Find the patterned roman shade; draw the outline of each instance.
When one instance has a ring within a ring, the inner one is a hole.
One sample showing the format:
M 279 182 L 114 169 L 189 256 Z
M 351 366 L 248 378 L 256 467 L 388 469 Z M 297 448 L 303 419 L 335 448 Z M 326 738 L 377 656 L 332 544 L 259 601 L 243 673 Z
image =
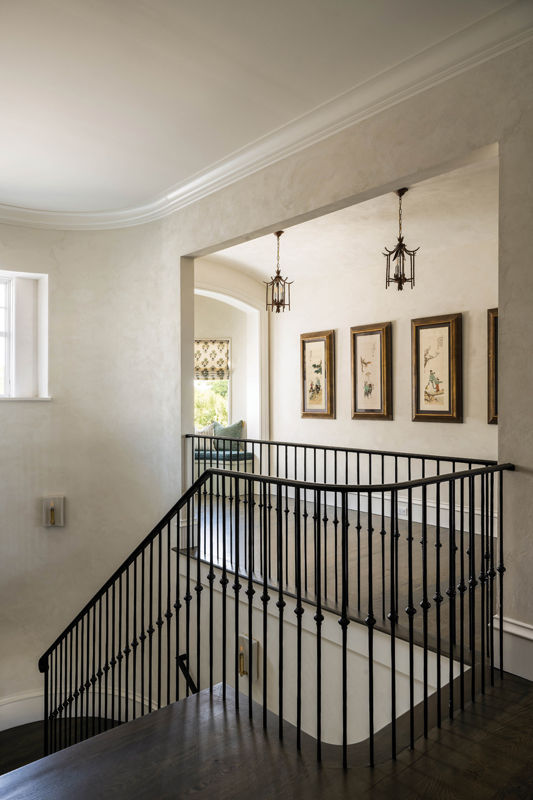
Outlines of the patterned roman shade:
M 195 380 L 228 380 L 230 376 L 229 373 L 229 340 L 195 340 L 194 345 L 194 374 Z

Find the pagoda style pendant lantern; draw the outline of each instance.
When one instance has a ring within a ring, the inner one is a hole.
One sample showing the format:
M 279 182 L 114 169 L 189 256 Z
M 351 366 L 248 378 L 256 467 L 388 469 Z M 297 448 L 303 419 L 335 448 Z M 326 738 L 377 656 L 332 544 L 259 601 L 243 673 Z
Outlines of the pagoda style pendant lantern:
M 283 279 L 280 272 L 280 238 L 284 231 L 279 231 L 274 234 L 277 238 L 277 266 L 276 275 L 268 282 L 263 281 L 266 285 L 266 311 L 270 308 L 278 314 L 281 310 L 285 311 L 285 309 L 290 310 L 290 286 L 293 282 L 288 282 L 286 278 Z
M 402 234 L 402 197 L 409 189 L 403 188 L 395 192 L 399 198 L 399 233 L 398 242 L 394 249 L 390 250 L 385 246 L 386 252 L 382 254 L 387 258 L 386 267 L 386 288 L 391 284 L 396 284 L 399 291 L 402 291 L 405 283 L 410 283 L 412 289 L 415 284 L 415 255 L 420 248 L 413 250 L 408 250 L 404 242 Z M 408 271 L 406 275 L 406 256 L 409 256 Z

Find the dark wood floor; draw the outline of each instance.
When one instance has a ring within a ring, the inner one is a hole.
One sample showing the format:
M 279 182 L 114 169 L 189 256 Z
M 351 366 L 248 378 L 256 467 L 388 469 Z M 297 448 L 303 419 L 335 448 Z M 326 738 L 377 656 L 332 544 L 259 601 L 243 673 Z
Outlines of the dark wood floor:
M 447 720 L 441 729 L 431 729 L 428 740 L 417 739 L 414 751 L 403 750 L 395 762 L 387 759 L 373 768 L 359 767 L 343 771 L 337 760 L 317 765 L 313 744 L 307 738 L 299 754 L 295 747 L 293 727 L 286 725 L 284 741 L 279 740 L 273 714 L 268 732 L 242 714 L 236 716 L 231 690 L 224 707 L 219 686 L 212 697 L 205 692 L 0 777 L 1 800 L 119 800 L 163 800 L 195 796 L 200 800 L 226 800 L 242 797 L 258 800 L 339 800 L 357 798 L 376 800 L 503 800 L 533 797 L 533 684 L 508 674 L 503 682 L 460 715 L 453 723 Z
M 44 748 L 43 735 L 43 722 L 34 722 L 0 732 L 0 775 L 4 774 L 33 762 L 43 757 Z

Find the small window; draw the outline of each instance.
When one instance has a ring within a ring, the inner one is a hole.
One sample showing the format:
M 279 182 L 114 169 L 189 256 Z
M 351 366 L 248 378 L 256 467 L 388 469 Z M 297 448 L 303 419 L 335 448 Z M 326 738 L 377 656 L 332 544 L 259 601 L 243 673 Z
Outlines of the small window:
M 48 394 L 48 276 L 44 274 L 14 272 L 1 270 L 0 275 L 0 399 L 49 399 Z
M 196 428 L 202 428 L 214 421 L 216 421 L 227 427 L 228 421 L 229 380 L 221 380 L 219 381 L 195 381 L 194 408 L 194 423 Z
M 230 339 L 197 339 L 194 343 L 195 348 L 194 353 L 195 367 L 194 418 L 195 428 L 202 428 L 214 421 L 227 426 L 230 413 Z
M 0 397 L 7 397 L 11 396 L 12 386 L 12 345 L 13 341 L 12 330 L 12 280 L 0 276 Z

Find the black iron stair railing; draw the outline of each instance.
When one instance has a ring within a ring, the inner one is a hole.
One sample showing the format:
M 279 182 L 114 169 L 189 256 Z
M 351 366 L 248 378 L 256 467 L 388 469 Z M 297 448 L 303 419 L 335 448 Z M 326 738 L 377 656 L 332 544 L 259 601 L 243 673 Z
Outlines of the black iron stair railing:
M 375 691 L 389 696 L 390 752 L 394 759 L 398 748 L 396 720 L 401 711 L 396 660 L 401 638 L 407 642 L 409 654 L 408 697 L 410 745 L 418 734 L 428 735 L 430 695 L 436 689 L 440 724 L 443 689 L 448 684 L 448 715 L 494 683 L 497 656 L 503 676 L 503 643 L 495 652 L 494 617 L 503 615 L 503 473 L 514 466 L 494 464 L 439 474 L 401 481 L 404 467 L 396 460 L 391 482 L 355 484 L 325 483 L 208 467 L 41 657 L 38 665 L 45 678 L 45 752 L 55 751 L 88 736 L 152 711 L 220 681 L 246 687 L 248 711 L 252 715 L 252 699 L 262 700 L 264 726 L 267 708 L 276 707 L 282 737 L 286 701 L 292 701 L 293 675 L 286 675 L 286 665 L 295 653 L 296 673 L 295 696 L 298 742 L 303 729 L 302 706 L 312 704 L 318 760 L 322 757 L 323 726 L 332 709 L 324 707 L 324 641 L 322 629 L 326 614 L 333 612 L 339 617 L 340 662 L 334 665 L 342 688 L 338 724 L 343 766 L 349 766 L 349 626 L 355 619 L 366 627 L 368 671 L 367 732 L 370 764 L 375 760 Z M 255 688 L 251 669 L 240 679 L 239 634 L 260 638 L 260 676 Z M 381 631 L 388 630 L 390 655 L 389 686 L 376 685 L 374 644 Z M 315 630 L 314 664 L 302 656 L 303 616 L 312 613 Z M 417 730 L 415 682 L 421 680 L 423 725 Z M 372 470 L 372 458 L 363 469 L 360 452 L 354 452 L 360 475 Z M 294 604 L 295 632 L 285 614 Z M 438 459 L 466 467 L 474 461 Z M 436 687 L 430 683 L 430 668 L 436 667 Z M 405 498 L 406 518 L 400 519 L 399 508 Z M 305 676 L 312 665 L 314 690 Z M 447 525 L 443 523 L 443 496 L 447 504 Z M 275 668 L 268 654 L 273 646 L 276 657 Z M 422 669 L 417 673 L 417 653 L 422 655 Z M 376 514 L 373 507 L 376 496 L 382 500 Z M 429 491 L 439 502 L 430 507 Z M 441 673 L 445 656 L 448 673 Z M 406 475 L 413 471 L 406 460 Z

